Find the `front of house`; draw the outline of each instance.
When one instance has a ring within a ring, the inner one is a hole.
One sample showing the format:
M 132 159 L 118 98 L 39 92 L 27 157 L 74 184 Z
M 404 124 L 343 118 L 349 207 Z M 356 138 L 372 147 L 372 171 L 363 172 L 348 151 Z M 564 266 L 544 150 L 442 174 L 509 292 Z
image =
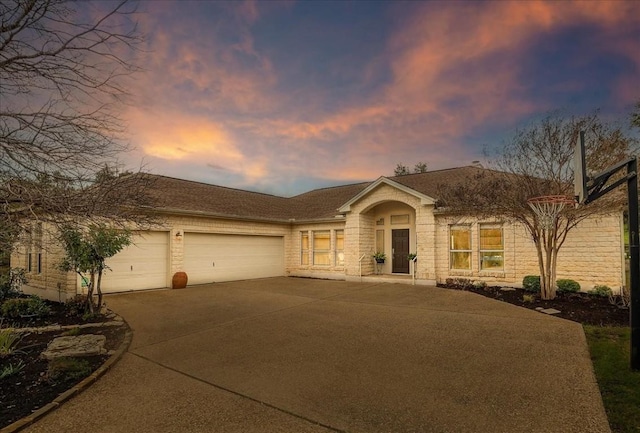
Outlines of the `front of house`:
M 162 227 L 134 234 L 134 244 L 107 261 L 111 271 L 106 274 L 102 286 L 105 293 L 171 287 L 172 276 L 179 271 L 187 272 L 189 285 L 280 276 L 294 276 L 354 280 L 385 280 L 432 285 L 450 278 L 466 278 L 504 286 L 519 286 L 525 275 L 539 275 L 535 245 L 523 227 L 500 219 L 453 218 L 435 208 L 438 185 L 470 178 L 480 167 L 457 168 L 390 178 L 382 177 L 373 182 L 319 189 L 291 198 L 285 198 L 158 176 L 153 188 L 164 204 L 158 210 L 163 217 Z M 559 254 L 557 277 L 577 280 L 585 291 L 596 285 L 607 285 L 616 290 L 624 284 L 624 255 L 622 214 L 618 212 L 587 219 L 571 231 Z M 76 276 L 55 270 L 62 256 L 53 239 L 30 239 L 12 255 L 12 266 L 26 268 L 29 283 L 25 291 L 53 300 L 65 300 L 83 291 L 82 284 Z M 386 261 L 378 266 L 372 256 L 376 251 L 385 253 Z M 411 253 L 417 254 L 417 260 L 411 263 L 406 257 Z M 45 237 L 42 229 L 32 232 Z

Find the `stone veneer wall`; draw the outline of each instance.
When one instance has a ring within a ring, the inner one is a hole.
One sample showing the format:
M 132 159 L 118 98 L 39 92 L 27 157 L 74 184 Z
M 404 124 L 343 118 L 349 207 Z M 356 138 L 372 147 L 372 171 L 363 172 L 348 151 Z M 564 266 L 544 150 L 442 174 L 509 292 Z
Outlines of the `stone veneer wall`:
M 28 269 L 28 260 L 27 253 L 32 252 L 32 272 L 26 272 L 27 284 L 22 287 L 24 294 L 36 295 L 46 299 L 63 302 L 76 296 L 76 274 L 59 271 L 57 267 L 65 256 L 63 248 L 55 241 L 56 231 L 52 225 L 44 223 L 42 227 L 42 240 L 41 245 L 34 239 L 29 240 L 23 237 L 11 255 L 11 267 Z M 37 272 L 37 253 L 42 254 L 41 273 Z
M 345 266 L 338 265 L 335 260 L 336 244 L 336 238 L 335 234 L 336 230 L 345 230 L 345 243 L 344 247 L 345 259 L 345 265 L 348 260 L 348 237 L 346 233 L 344 219 L 338 219 L 334 222 L 310 223 L 301 223 L 292 225 L 290 229 L 291 233 L 290 242 L 287 246 L 287 257 L 286 264 L 287 274 L 291 276 L 324 278 L 333 279 L 344 279 L 345 271 Z M 331 231 L 331 236 L 330 251 L 331 261 L 331 265 L 313 265 L 313 231 Z M 301 234 L 304 232 L 309 234 L 309 264 L 304 266 L 301 262 Z
M 540 275 L 536 249 L 530 236 L 524 227 L 518 224 L 503 224 L 504 242 L 504 271 L 480 271 L 479 266 L 479 224 L 500 222 L 488 220 L 479 222 L 471 219 L 456 219 L 444 217 L 437 217 L 436 242 L 436 259 L 437 281 L 443 283 L 449 277 L 456 277 L 482 280 L 490 284 L 520 286 L 525 275 Z M 558 259 L 557 278 L 567 278 L 576 280 L 584 291 L 591 289 L 595 285 L 604 284 L 616 291 L 623 285 L 624 270 L 622 227 L 622 214 L 616 214 L 589 218 L 570 231 L 566 240 L 559 253 Z M 468 271 L 449 269 L 449 224 L 470 224 L 472 237 L 472 269 Z
M 335 222 L 288 224 L 242 221 L 190 216 L 170 216 L 158 230 L 169 231 L 170 264 L 166 282 L 169 288 L 172 275 L 182 268 L 184 257 L 183 244 L 184 232 L 268 235 L 283 236 L 285 248 L 285 266 L 287 275 L 339 279 L 360 276 L 360 257 L 365 254 L 362 264 L 362 276 L 374 273 L 374 265 L 370 257 L 375 248 L 375 208 L 378 204 L 395 201 L 404 203 L 415 210 L 416 251 L 418 255 L 416 278 L 420 284 L 443 282 L 449 277 L 460 277 L 484 280 L 491 284 L 520 285 L 525 275 L 539 274 L 535 246 L 522 226 L 504 223 L 505 263 L 504 270 L 499 272 L 484 272 L 479 270 L 479 255 L 476 247 L 479 243 L 478 220 L 457 221 L 443 216 L 434 216 L 432 205 L 422 205 L 419 198 L 386 185 L 382 185 L 354 204 L 344 220 L 338 218 Z M 587 219 L 571 231 L 558 259 L 558 278 L 570 278 L 579 282 L 585 291 L 597 284 L 606 284 L 616 291 L 623 283 L 622 230 L 622 218 L 619 214 Z M 24 291 L 57 301 L 71 298 L 76 294 L 77 278 L 73 273 L 62 273 L 55 268 L 63 257 L 63 250 L 53 242 L 54 234 L 47 228 L 43 229 L 42 273 L 35 272 L 36 261 L 34 256 L 34 272 L 27 274 L 29 282 Z M 345 230 L 345 266 L 326 266 L 300 265 L 300 231 L 330 230 L 332 259 L 335 251 L 335 230 Z M 449 223 L 469 223 L 472 227 L 472 269 L 468 271 L 449 271 Z M 23 244 L 11 255 L 12 267 L 27 267 L 26 248 Z M 30 247 L 33 254 L 39 251 L 34 247 Z M 179 231 L 183 237 L 175 237 Z

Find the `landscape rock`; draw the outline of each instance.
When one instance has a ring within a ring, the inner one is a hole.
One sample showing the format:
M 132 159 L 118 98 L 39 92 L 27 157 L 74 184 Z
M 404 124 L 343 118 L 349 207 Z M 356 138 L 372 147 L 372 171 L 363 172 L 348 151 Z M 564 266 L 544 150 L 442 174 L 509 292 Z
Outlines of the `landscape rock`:
M 76 357 L 100 355 L 106 354 L 107 352 L 104 346 L 107 338 L 103 335 L 87 334 L 89 335 L 69 336 L 57 337 L 49 343 L 46 350 L 42 352 L 41 356 L 46 359 L 52 359 L 60 357 Z

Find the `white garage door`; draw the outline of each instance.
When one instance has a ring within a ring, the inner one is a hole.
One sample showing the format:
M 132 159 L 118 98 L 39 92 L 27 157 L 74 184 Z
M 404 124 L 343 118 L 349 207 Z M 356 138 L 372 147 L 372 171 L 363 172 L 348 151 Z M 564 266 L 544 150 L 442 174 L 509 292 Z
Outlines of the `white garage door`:
M 132 238 L 133 243 L 114 256 L 106 260 L 106 264 L 112 269 L 105 271 L 101 285 L 102 291 L 106 293 L 167 287 L 168 259 L 168 232 L 145 232 L 144 234 L 136 235 Z
M 284 257 L 284 237 L 270 236 L 234 235 L 191 233 L 187 232 L 184 236 L 184 270 L 188 276 L 188 285 L 197 284 L 259 278 L 281 276 L 285 274 Z

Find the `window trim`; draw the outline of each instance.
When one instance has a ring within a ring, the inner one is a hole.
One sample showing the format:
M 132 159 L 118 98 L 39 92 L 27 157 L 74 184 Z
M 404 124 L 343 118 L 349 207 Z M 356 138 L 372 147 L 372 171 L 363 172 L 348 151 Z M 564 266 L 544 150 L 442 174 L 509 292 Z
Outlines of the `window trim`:
M 505 251 L 504 232 L 504 228 L 502 224 L 488 223 L 480 223 L 478 230 L 478 247 L 479 255 L 478 260 L 479 264 L 479 270 L 487 272 L 495 271 L 499 272 L 504 271 Z M 500 229 L 501 247 L 503 247 L 499 250 L 493 249 L 482 249 L 482 230 L 494 230 L 496 229 Z M 499 268 L 483 268 L 483 253 L 501 253 L 502 259 L 502 266 Z
M 459 271 L 468 271 L 472 270 L 473 241 L 472 234 L 472 229 L 471 225 L 465 225 L 458 224 L 454 225 L 449 225 L 449 269 Z M 466 231 L 468 234 L 469 245 L 469 249 L 453 249 L 453 239 L 452 232 L 454 231 Z M 468 268 L 454 268 L 454 261 L 452 258 L 453 253 L 466 253 L 470 256 L 468 261 L 469 265 Z
M 300 264 L 304 266 L 308 266 L 309 264 L 310 247 L 309 240 L 309 231 L 300 231 Z M 304 248 L 304 240 L 305 236 L 307 240 L 307 249 Z
M 331 230 L 313 230 L 312 233 L 312 262 L 313 266 L 322 266 L 324 267 L 331 266 Z M 321 249 L 316 247 L 316 234 L 328 234 L 329 245 L 327 249 Z M 326 255 L 328 263 L 316 263 L 316 255 Z
M 393 214 L 391 215 L 390 216 L 390 224 L 393 225 L 404 225 L 409 224 L 411 223 L 411 219 L 410 214 Z

